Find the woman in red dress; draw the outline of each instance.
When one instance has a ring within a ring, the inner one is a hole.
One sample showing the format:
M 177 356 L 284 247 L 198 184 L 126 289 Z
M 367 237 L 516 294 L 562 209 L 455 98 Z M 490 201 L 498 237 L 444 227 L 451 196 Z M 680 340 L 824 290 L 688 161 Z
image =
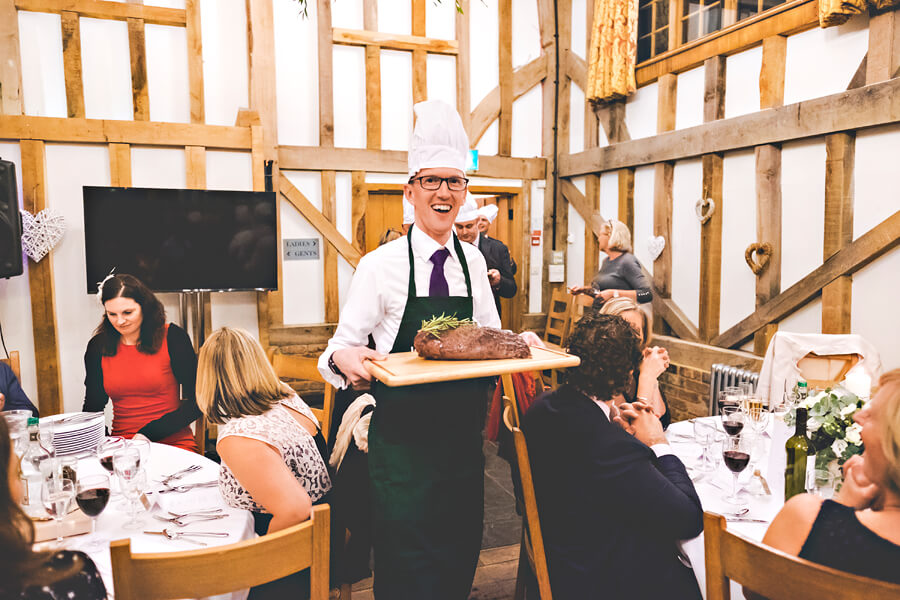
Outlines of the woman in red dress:
M 112 434 L 129 438 L 141 438 L 196 451 L 196 446 L 189 424 L 201 416 L 195 398 L 196 368 L 197 362 L 192 343 L 184 330 L 171 323 L 166 323 L 164 306 L 143 283 L 131 275 L 111 275 L 101 283 L 98 294 L 104 309 L 104 315 L 85 351 L 86 389 L 83 411 L 101 412 L 110 398 L 113 402 Z

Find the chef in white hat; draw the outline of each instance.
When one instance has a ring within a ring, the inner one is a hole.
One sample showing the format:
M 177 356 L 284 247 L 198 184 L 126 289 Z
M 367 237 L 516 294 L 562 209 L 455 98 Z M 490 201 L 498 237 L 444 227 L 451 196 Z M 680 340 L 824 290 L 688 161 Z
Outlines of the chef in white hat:
M 498 214 L 499 210 L 496 204 L 487 204 L 477 210 L 479 214 L 478 225 L 479 232 L 486 234 L 489 227 L 493 222 Z
M 483 474 L 482 431 L 488 391 L 484 380 L 457 381 L 404 387 L 388 387 L 372 380 L 362 361 L 381 358 L 388 353 L 409 351 L 423 320 L 443 314 L 472 319 L 482 326 L 500 327 L 483 255 L 473 245 L 461 243 L 454 233 L 454 221 L 466 199 L 468 180 L 464 173 L 469 142 L 458 113 L 443 101 L 431 100 L 415 105 L 416 123 L 408 154 L 409 179 L 403 190 L 413 208 L 414 222 L 406 236 L 386 244 L 365 255 L 358 264 L 335 334 L 319 361 L 319 370 L 329 383 L 338 387 L 371 385 L 377 403 L 368 437 L 369 477 L 373 503 L 375 574 L 374 593 L 379 600 L 462 599 L 468 598 L 480 550 L 483 521 Z M 369 333 L 374 339 L 375 351 L 365 347 Z M 534 333 L 525 339 L 533 344 Z
M 477 241 L 479 232 L 478 226 L 479 214 L 479 209 L 472 195 L 468 195 L 466 201 L 460 210 L 455 220 L 455 226 L 457 235 L 461 241 L 477 245 Z
M 482 222 L 490 224 L 499 212 L 496 204 L 489 204 L 479 208 L 471 195 L 458 215 L 455 223 L 458 236 L 460 240 L 471 243 L 478 247 L 485 259 L 488 271 L 488 276 L 498 313 L 501 313 L 500 298 L 513 298 L 517 292 L 517 284 L 514 278 L 517 267 L 509 252 L 508 248 L 503 242 L 489 237 L 486 232 L 487 226 L 481 227 Z

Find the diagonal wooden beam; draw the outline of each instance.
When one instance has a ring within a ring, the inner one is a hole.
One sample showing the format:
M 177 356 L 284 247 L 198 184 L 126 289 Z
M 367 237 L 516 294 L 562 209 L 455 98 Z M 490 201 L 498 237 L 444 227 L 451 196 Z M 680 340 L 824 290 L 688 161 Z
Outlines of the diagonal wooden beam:
M 819 294 L 822 288 L 839 277 L 852 274 L 900 244 L 900 212 L 899 210 L 874 228 L 834 254 L 815 270 L 783 292 L 758 308 L 755 312 L 712 340 L 713 346 L 732 347 L 741 343 L 768 323 L 780 320 L 797 310 L 814 297 Z
M 339 233 L 336 228 L 286 177 L 281 177 L 279 189 L 282 196 L 290 202 L 325 239 L 329 243 L 337 250 L 352 267 L 356 267 L 361 257 L 361 253 Z
M 499 118 L 501 109 L 501 93 L 499 85 L 486 95 L 471 113 L 469 126 L 467 130 L 472 148 L 476 146 L 493 121 Z M 513 102 L 539 83 L 547 76 L 547 69 L 548 59 L 546 54 L 542 53 L 539 57 L 513 71 Z

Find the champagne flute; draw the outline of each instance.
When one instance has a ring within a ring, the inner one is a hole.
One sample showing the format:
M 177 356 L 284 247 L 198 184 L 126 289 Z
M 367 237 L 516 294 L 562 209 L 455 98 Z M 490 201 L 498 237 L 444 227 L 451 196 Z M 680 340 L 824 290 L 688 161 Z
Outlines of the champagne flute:
M 723 443 L 723 459 L 726 466 L 733 474 L 733 487 L 731 495 L 724 498 L 727 503 L 738 505 L 743 504 L 743 500 L 738 495 L 737 482 L 738 484 L 738 474 L 746 468 L 750 461 L 750 445 L 746 439 L 740 435 L 734 435 L 728 437 Z
M 103 540 L 96 539 L 96 524 L 97 518 L 107 506 L 110 496 L 110 477 L 106 474 L 79 477 L 76 487 L 75 501 L 84 513 L 91 518 L 91 529 L 92 541 L 84 548 L 90 551 L 99 549 L 105 545 Z
M 41 490 L 41 499 L 45 509 L 56 520 L 57 526 L 57 547 L 62 547 L 63 543 L 62 526 L 62 520 L 68 513 L 73 501 L 75 497 L 74 485 L 71 480 L 58 478 L 51 478 L 44 481 Z

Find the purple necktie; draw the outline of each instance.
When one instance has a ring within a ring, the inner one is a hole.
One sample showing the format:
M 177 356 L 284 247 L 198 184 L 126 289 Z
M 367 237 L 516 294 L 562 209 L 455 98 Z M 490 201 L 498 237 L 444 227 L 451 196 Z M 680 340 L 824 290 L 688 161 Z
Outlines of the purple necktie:
M 429 296 L 434 297 L 449 297 L 449 291 L 448 283 L 444 274 L 444 264 L 450 254 L 449 250 L 445 248 L 441 248 L 434 252 L 430 259 L 434 266 L 431 274 L 429 290 Z

